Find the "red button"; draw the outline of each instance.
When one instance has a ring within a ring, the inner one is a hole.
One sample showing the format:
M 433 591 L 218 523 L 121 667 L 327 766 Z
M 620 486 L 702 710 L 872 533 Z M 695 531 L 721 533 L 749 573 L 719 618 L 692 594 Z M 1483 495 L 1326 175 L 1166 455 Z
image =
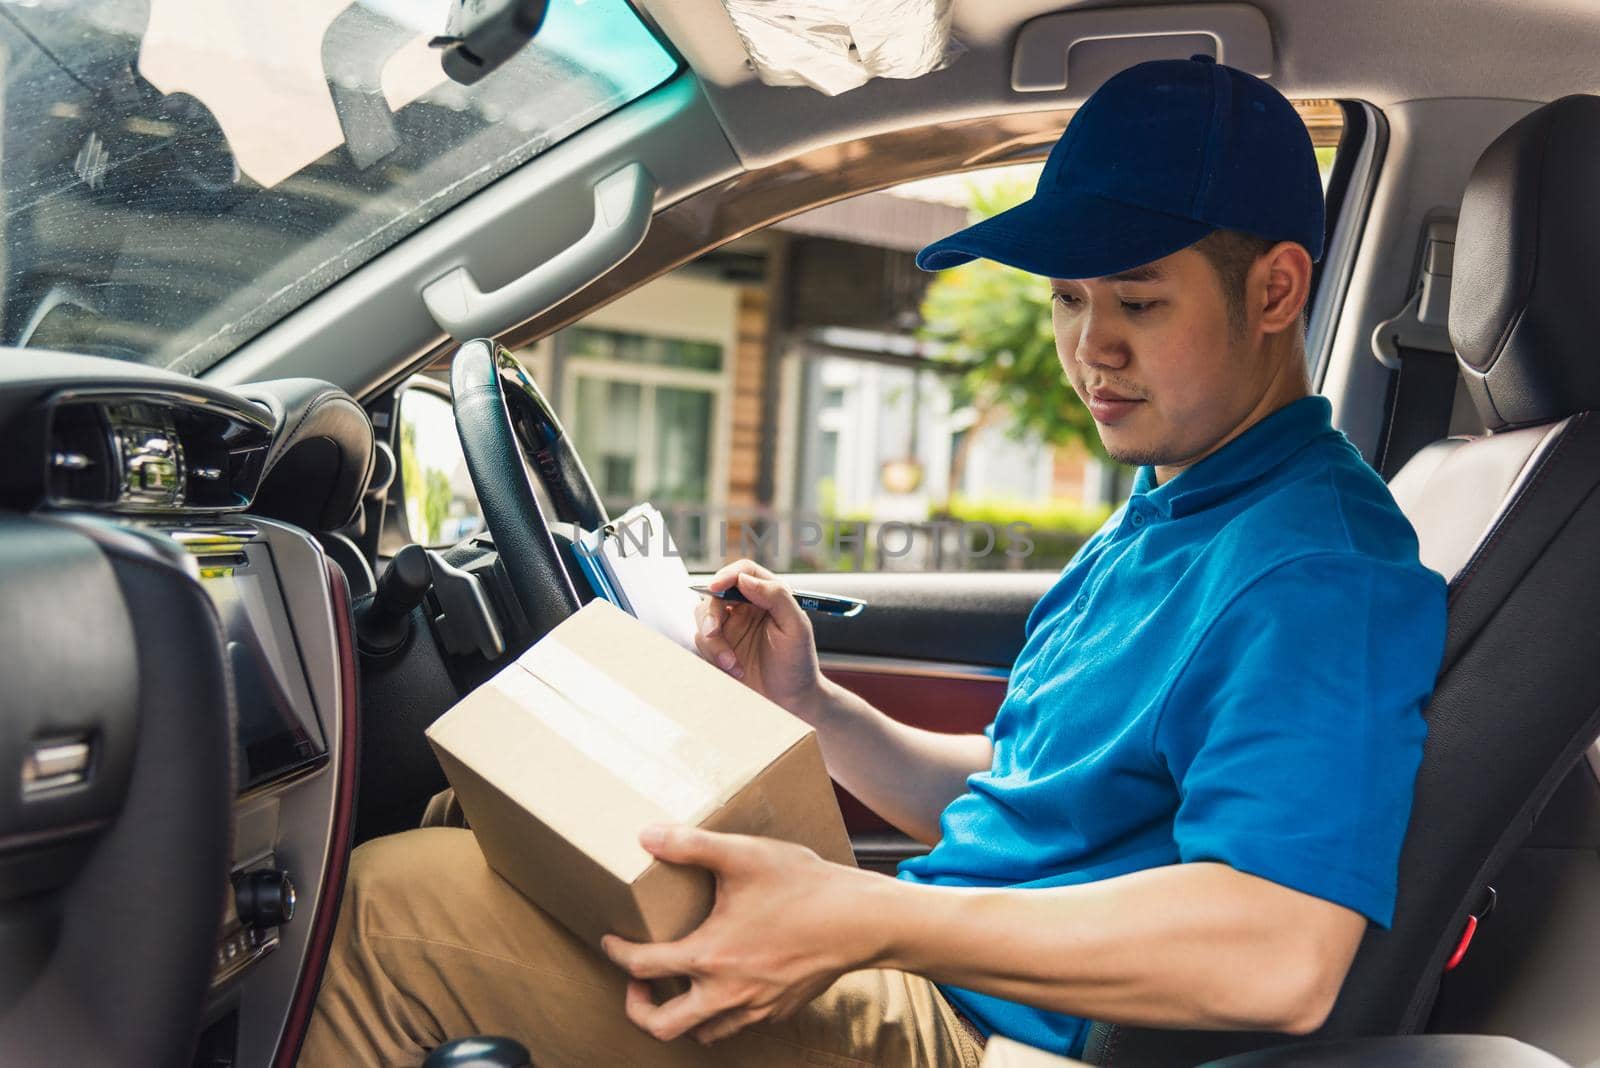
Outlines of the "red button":
M 1448 972 L 1458 966 L 1466 954 L 1477 928 L 1479 920 L 1478 915 L 1469 915 L 1458 943 L 1454 951 L 1444 966 L 1444 970 Z

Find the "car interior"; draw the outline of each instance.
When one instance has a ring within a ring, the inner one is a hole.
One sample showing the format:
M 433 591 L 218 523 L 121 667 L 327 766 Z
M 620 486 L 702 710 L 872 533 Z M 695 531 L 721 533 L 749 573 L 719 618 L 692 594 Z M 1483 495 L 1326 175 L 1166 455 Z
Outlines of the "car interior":
M 1166 3 L 969 0 L 860 4 L 860 26 L 828 29 L 836 51 L 805 83 L 771 84 L 783 60 L 721 0 L 573 0 L 497 5 L 544 20 L 515 41 L 440 32 L 453 5 L 361 0 L 276 19 L 263 4 L 105 3 L 0 6 L 0 236 L 0 773 L 16 784 L 0 793 L 0 1063 L 285 1066 L 296 1062 L 326 960 L 351 849 L 416 823 L 445 780 L 422 732 L 442 713 L 593 596 L 571 545 L 615 515 L 600 462 L 565 425 L 538 344 L 680 269 L 811 213 L 905 183 L 1039 162 L 1093 88 L 1133 62 L 1205 53 L 1266 78 L 1307 113 L 1328 114 L 1327 250 L 1317 267 L 1306 332 L 1309 377 L 1418 530 L 1422 561 L 1449 580 L 1449 629 L 1389 929 L 1370 928 L 1327 1023 L 1311 1037 L 1096 1025 L 1083 1059 L 1092 1064 L 1600 1064 L 1600 1026 L 1587 985 L 1600 939 L 1600 687 L 1587 642 L 1600 631 L 1600 365 L 1587 350 L 1600 326 L 1593 262 L 1600 249 L 1600 108 L 1590 58 L 1600 53 L 1600 12 L 1576 0 Z M 871 625 L 826 616 L 814 623 L 824 672 L 895 717 L 933 730 L 980 731 L 999 707 L 1028 613 L 1058 569 L 952 569 L 796 573 L 797 585 L 869 601 Z M 445 405 L 485 527 L 444 543 L 415 536 L 404 403 Z M 938 43 L 935 69 L 909 76 L 892 63 L 842 90 L 828 78 L 862 67 L 873 12 Z M 757 439 L 750 481 L 770 504 L 778 461 L 773 404 L 737 395 L 717 440 Z M 845 794 L 840 798 L 859 864 L 886 871 L 919 848 Z M 768 344 L 752 365 L 769 378 L 784 373 L 784 352 Z

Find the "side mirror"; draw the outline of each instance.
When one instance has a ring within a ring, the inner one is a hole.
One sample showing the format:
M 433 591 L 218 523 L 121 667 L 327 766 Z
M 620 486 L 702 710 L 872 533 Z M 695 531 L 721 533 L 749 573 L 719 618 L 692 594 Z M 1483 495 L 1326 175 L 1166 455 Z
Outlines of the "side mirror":
M 484 529 L 485 523 L 465 463 L 447 389 L 441 384 L 419 377 L 403 387 L 396 408 L 399 426 L 398 463 L 406 526 L 412 540 L 426 547 L 447 547 Z

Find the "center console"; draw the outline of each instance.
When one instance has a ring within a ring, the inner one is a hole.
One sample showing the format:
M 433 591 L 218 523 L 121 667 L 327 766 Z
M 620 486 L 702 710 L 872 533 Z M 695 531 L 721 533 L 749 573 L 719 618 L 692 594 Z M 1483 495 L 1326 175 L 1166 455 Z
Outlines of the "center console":
M 325 557 L 316 542 L 298 528 L 264 519 L 235 516 L 223 522 L 158 517 L 125 521 L 148 536 L 165 540 L 191 557 L 220 621 L 236 699 L 235 756 L 238 793 L 234 808 L 234 847 L 225 912 L 218 934 L 207 1022 L 194 1063 L 210 1065 L 268 1065 L 284 1033 L 319 913 L 333 903 L 322 901 L 339 784 L 335 769 L 345 715 L 343 673 L 354 666 L 341 663 L 335 613 L 347 609 L 336 603 Z
M 135 538 L 195 575 L 216 610 L 234 699 L 234 783 L 232 854 L 211 967 L 210 989 L 194 1065 L 209 1068 L 267 1068 L 288 1034 L 296 1042 L 310 1006 L 310 988 L 301 978 L 320 970 L 321 960 L 310 962 L 312 946 L 325 947 L 332 933 L 336 903 L 328 889 L 341 883 L 349 837 L 354 785 L 354 747 L 345 743 L 354 724 L 354 654 L 346 586 L 314 538 L 295 526 L 252 516 L 104 515 L 58 512 L 66 523 L 98 525 Z
M 265 539 L 252 523 L 241 523 L 215 528 L 174 527 L 168 533 L 196 557 L 203 586 L 216 608 L 226 636 L 226 649 L 233 677 L 237 704 L 237 775 L 241 794 L 325 764 L 329 747 L 294 638 L 280 577 Z

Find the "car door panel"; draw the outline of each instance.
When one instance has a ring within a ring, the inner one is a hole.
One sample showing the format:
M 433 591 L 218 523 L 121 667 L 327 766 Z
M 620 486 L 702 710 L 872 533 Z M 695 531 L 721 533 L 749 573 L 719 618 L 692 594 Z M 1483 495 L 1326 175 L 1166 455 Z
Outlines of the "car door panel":
M 1005 694 L 1007 674 L 999 668 L 929 662 L 924 667 L 910 660 L 825 654 L 821 658 L 824 675 L 900 721 L 925 729 L 947 733 L 980 733 L 991 722 Z M 843 788 L 836 785 L 841 811 L 862 865 L 884 869 L 921 850 L 921 846 L 897 830 Z
M 783 576 L 790 586 L 859 597 L 868 601 L 868 608 L 852 619 L 818 615 L 812 618 L 824 674 L 897 720 L 924 729 L 952 733 L 979 733 L 991 722 L 1004 697 L 1010 667 L 1022 645 L 1028 612 L 1058 576 L 1052 571 L 1019 572 L 802 574 Z M 896 830 L 842 788 L 837 793 L 861 865 L 885 871 L 924 848 Z
M 1059 576 L 1054 571 L 977 571 L 957 572 L 796 574 L 784 578 L 791 586 L 862 598 L 868 602 L 868 609 L 851 619 L 820 615 L 812 617 L 819 650 L 824 653 L 868 655 L 918 661 L 935 661 L 1009 669 L 1022 645 L 1027 614 Z

